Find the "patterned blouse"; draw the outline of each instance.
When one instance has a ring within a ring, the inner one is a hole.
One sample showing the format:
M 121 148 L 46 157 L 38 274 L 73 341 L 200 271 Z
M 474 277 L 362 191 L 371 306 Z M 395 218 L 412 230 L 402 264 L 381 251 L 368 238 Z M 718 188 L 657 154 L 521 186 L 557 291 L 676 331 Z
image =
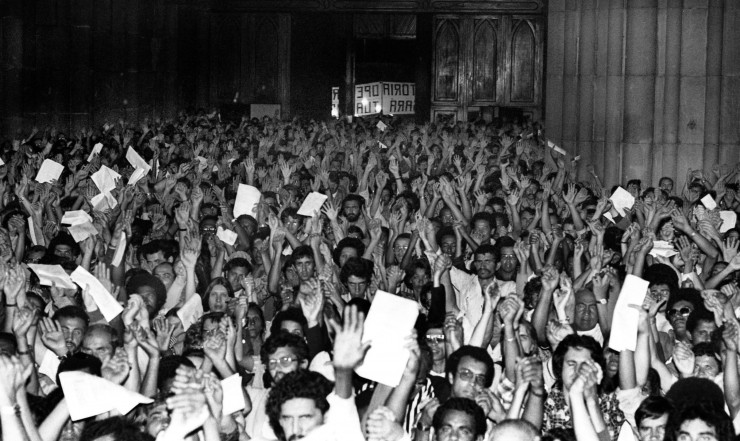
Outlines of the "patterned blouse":
M 545 402 L 544 409 L 543 432 L 547 432 L 555 428 L 572 428 L 573 424 L 569 407 L 566 401 L 564 393 L 559 386 L 554 386 L 551 390 Z M 625 419 L 623 412 L 619 407 L 619 403 L 615 393 L 603 394 L 599 395 L 600 406 L 611 440 L 615 441 L 617 438 L 622 425 Z

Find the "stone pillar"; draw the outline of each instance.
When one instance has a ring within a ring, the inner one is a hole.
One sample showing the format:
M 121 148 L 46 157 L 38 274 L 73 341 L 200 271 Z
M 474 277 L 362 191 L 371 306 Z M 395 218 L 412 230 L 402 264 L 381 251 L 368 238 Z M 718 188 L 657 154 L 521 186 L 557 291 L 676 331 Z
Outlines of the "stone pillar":
M 607 186 L 613 185 L 621 181 L 621 152 L 622 124 L 624 104 L 624 76 L 622 70 L 625 12 L 622 0 L 609 0 L 606 67 L 607 73 L 606 96 L 605 102 L 606 110 L 605 126 L 606 130 L 605 139 L 604 172 L 601 176 L 602 183 Z
M 594 94 L 595 66 L 597 35 L 596 30 L 597 23 L 596 18 L 596 2 L 587 1 L 582 3 L 580 14 L 580 29 L 578 57 L 578 88 L 579 92 L 578 111 L 577 147 L 574 153 L 581 156 L 578 166 L 578 177 L 585 177 L 585 166 L 601 158 L 592 156 L 594 111 Z

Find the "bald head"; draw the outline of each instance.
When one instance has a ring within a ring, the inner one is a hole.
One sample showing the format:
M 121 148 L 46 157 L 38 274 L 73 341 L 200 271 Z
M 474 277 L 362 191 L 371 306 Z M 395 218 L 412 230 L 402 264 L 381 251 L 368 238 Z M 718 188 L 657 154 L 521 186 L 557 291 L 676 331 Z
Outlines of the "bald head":
M 540 438 L 540 434 L 536 427 L 528 421 L 520 419 L 507 419 L 495 426 L 492 430 L 490 440 L 493 441 L 538 441 Z

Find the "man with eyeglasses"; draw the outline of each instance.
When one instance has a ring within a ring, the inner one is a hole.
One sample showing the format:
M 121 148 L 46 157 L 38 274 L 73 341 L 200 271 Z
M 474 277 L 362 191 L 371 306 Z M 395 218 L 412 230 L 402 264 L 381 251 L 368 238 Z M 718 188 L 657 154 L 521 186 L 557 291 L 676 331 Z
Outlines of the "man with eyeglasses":
M 267 368 L 265 384 L 271 386 L 278 382 L 286 375 L 299 369 L 307 368 L 309 361 L 309 349 L 305 341 L 302 337 L 283 330 L 271 335 L 264 343 L 261 349 L 262 362 Z M 248 386 L 247 390 L 252 403 L 252 412 L 247 416 L 245 429 L 252 438 L 263 437 L 267 439 L 276 439 L 275 435 L 270 427 L 266 409 L 266 402 L 271 388 L 259 388 Z
M 447 361 L 446 371 L 448 381 L 451 385 L 449 400 L 462 398 L 470 400 L 483 410 L 483 415 L 488 419 L 494 421 L 500 421 L 505 414 L 501 405 L 489 389 L 493 381 L 494 371 L 494 364 L 492 359 L 484 349 L 472 346 L 463 346 L 451 354 Z M 439 397 L 432 400 L 424 407 L 416 427 L 415 441 L 426 441 L 431 439 L 431 426 L 435 426 L 435 433 L 438 429 L 436 425 L 436 414 L 440 408 L 440 402 L 446 402 L 445 397 Z M 440 438 L 438 433 L 434 439 L 448 439 Z

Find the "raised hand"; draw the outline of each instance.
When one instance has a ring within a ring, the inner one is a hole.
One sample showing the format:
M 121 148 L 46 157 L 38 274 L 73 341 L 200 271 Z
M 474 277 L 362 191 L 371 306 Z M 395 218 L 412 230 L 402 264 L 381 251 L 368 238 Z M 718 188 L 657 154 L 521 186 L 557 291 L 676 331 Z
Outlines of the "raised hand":
M 370 345 L 370 342 L 362 342 L 362 338 L 364 322 L 364 315 L 358 311 L 357 307 L 353 305 L 344 308 L 343 319 L 343 325 L 339 325 L 335 320 L 330 321 L 331 326 L 335 332 L 333 366 L 337 369 L 345 369 L 350 370 L 355 368 L 361 364 Z
M 175 329 L 175 325 L 171 324 L 164 316 L 158 316 L 153 319 L 152 324 L 155 335 L 157 346 L 160 352 L 166 352 L 170 347 L 171 340 Z
M 64 356 L 68 353 L 69 349 L 67 346 L 64 334 L 59 323 L 45 316 L 40 323 L 41 337 L 42 343 L 50 350 L 58 356 Z
M 315 279 L 311 279 L 306 282 L 302 283 L 299 291 L 298 300 L 304 315 L 305 316 L 310 327 L 318 325 L 321 313 L 323 311 L 324 299 L 321 287 L 321 282 Z
M 368 437 L 368 441 L 392 441 L 401 439 L 405 433 L 403 427 L 395 421 L 395 414 L 388 408 L 384 406 L 380 406 L 367 416 L 366 426 Z
M 103 378 L 116 384 L 123 384 L 128 376 L 131 368 L 125 348 L 118 347 L 112 357 L 104 362 L 101 369 L 101 373 Z
M 673 355 L 674 363 L 678 371 L 681 373 L 682 377 L 689 377 L 693 375 L 695 356 L 691 349 L 685 342 L 677 341 L 674 347 Z

